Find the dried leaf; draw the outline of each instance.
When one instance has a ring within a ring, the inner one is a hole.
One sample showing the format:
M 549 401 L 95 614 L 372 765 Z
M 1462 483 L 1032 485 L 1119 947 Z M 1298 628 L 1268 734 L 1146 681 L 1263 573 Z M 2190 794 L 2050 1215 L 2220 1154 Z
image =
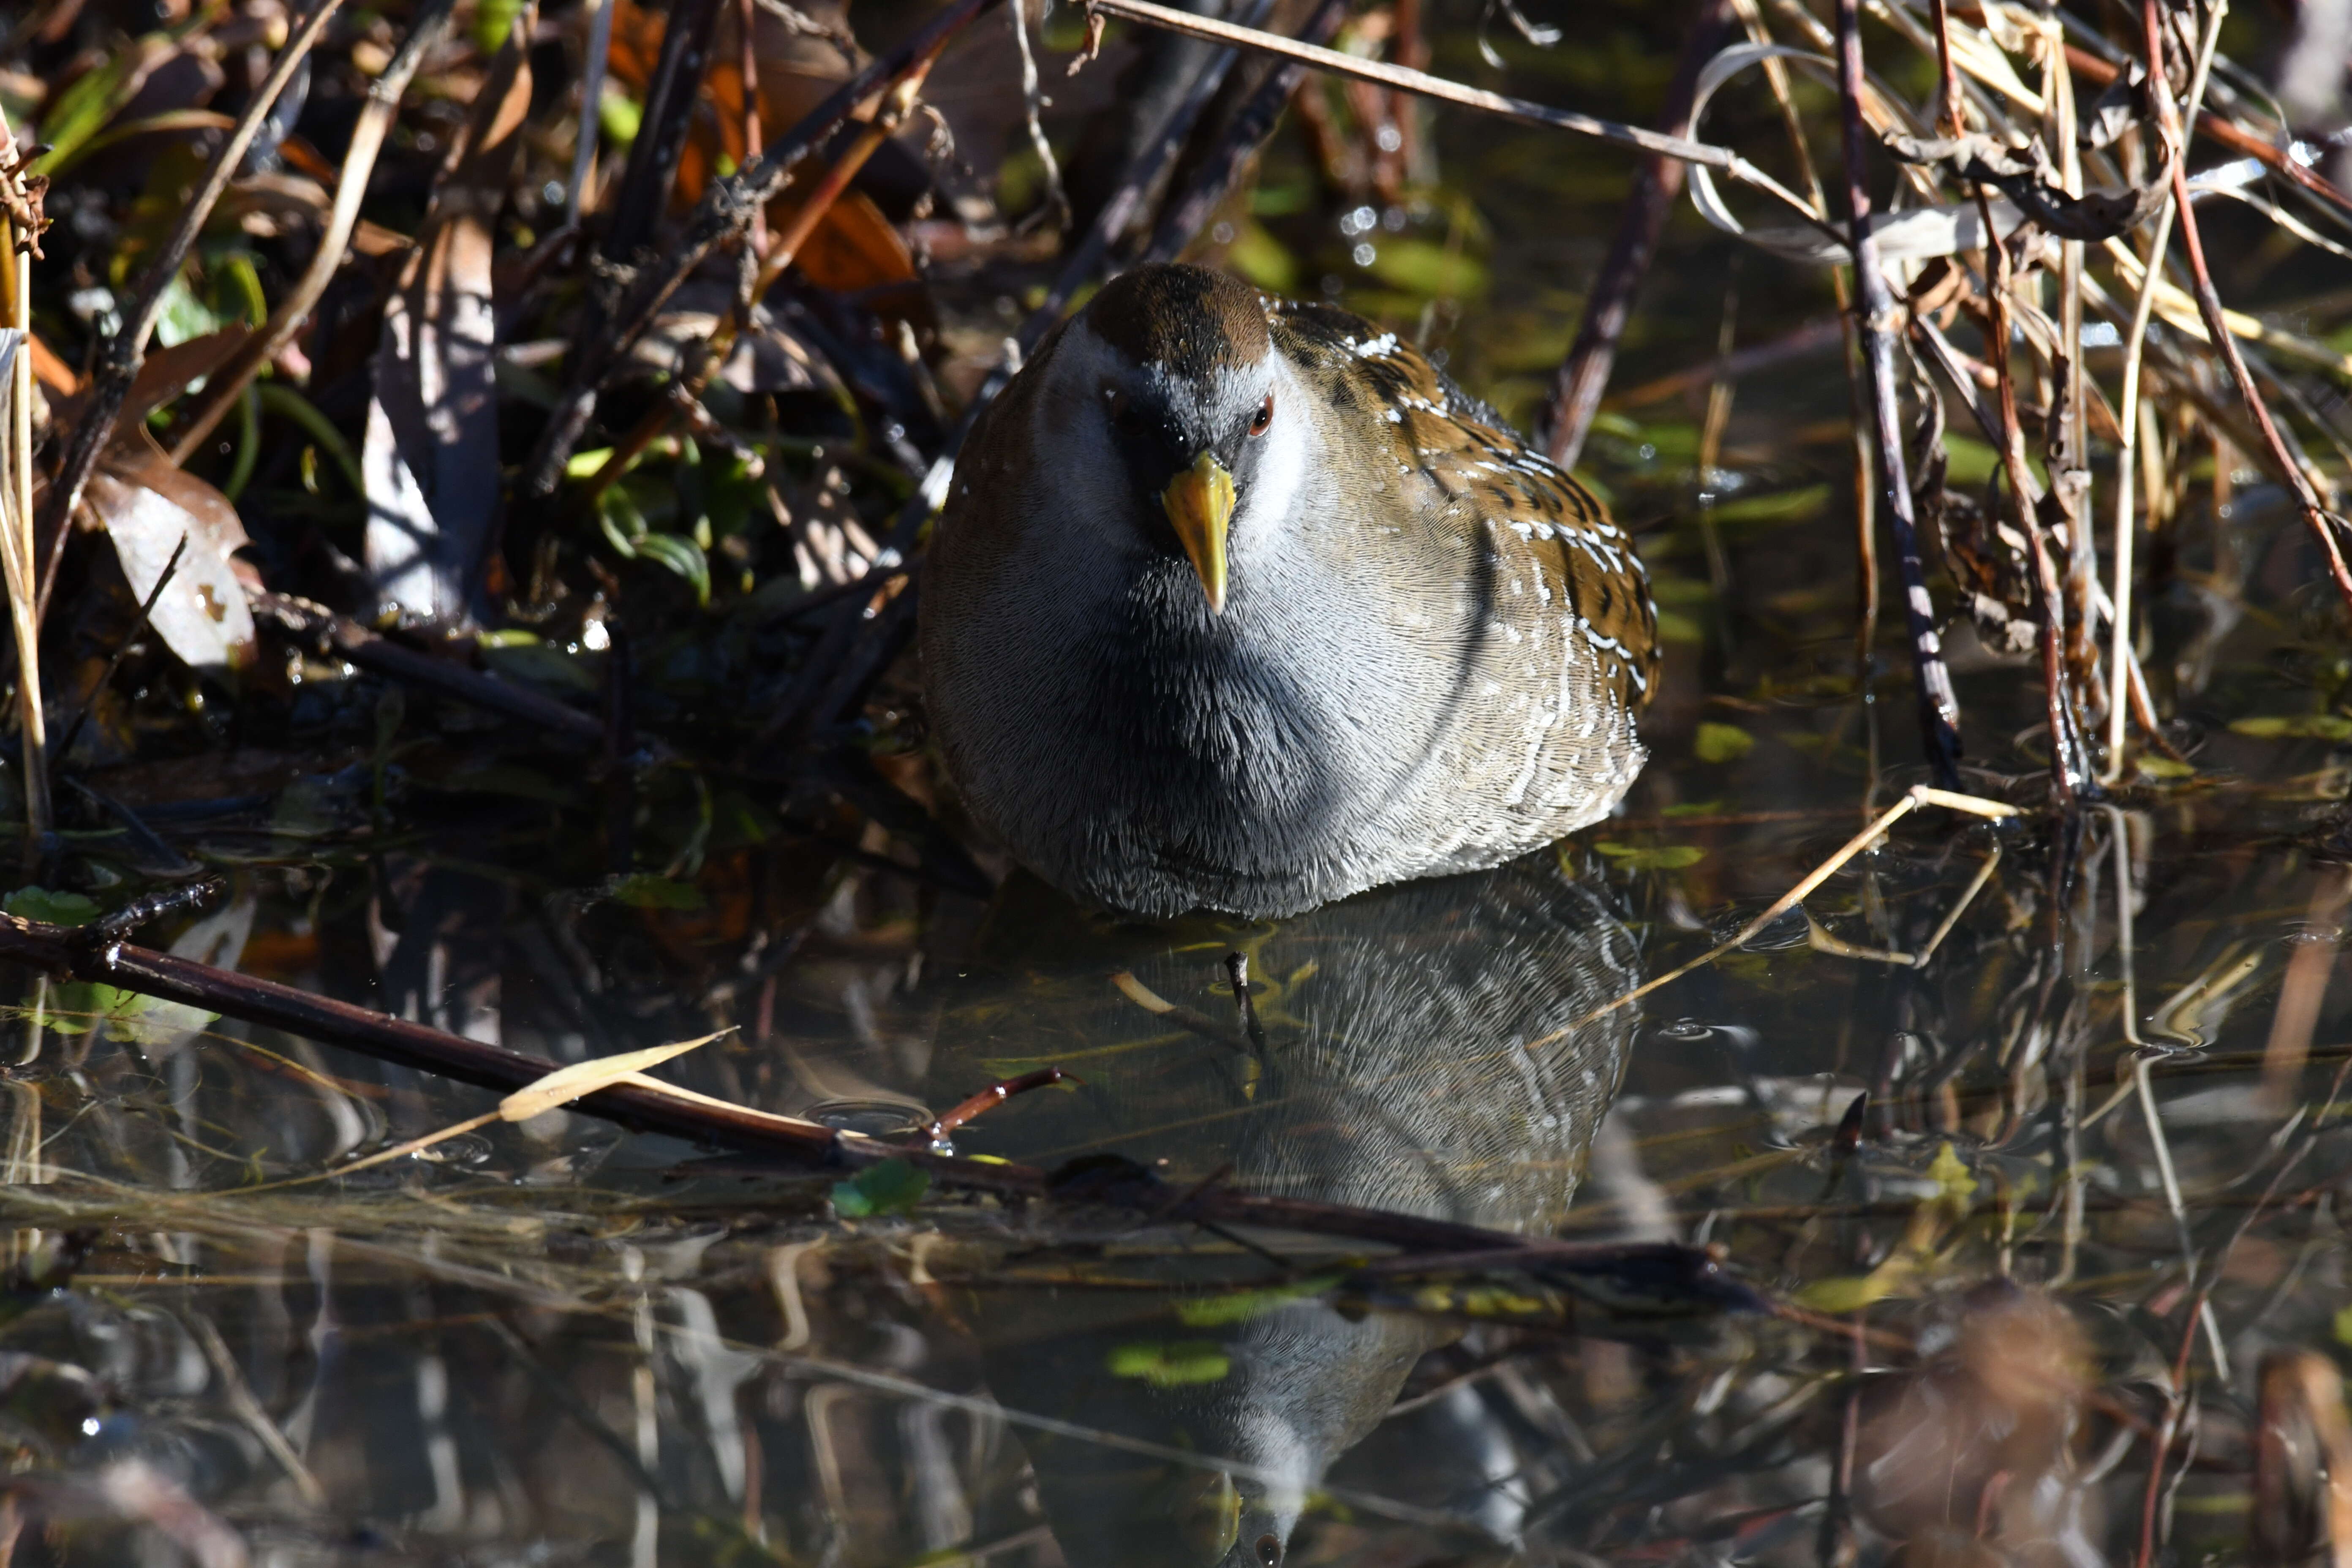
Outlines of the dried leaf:
M 532 89 L 525 49 L 530 21 L 528 14 L 514 21 L 436 188 L 422 232 L 384 312 L 362 458 L 369 505 L 365 563 L 384 605 L 426 620 L 464 622 L 479 609 L 481 571 L 499 502 L 493 275 L 494 222 L 508 185 Z
M 708 1044 L 729 1031 L 720 1031 L 702 1037 L 581 1062 L 560 1069 L 506 1097 L 499 1104 L 498 1116 L 509 1122 L 525 1121 L 624 1080 L 661 1087 L 656 1080 L 637 1079 L 639 1072 Z
M 851 189 L 841 194 L 794 257 L 793 265 L 812 282 L 831 291 L 847 293 L 912 281 L 916 276 L 912 257 L 897 230 L 868 196 Z M 781 229 L 797 206 L 772 216 L 771 222 Z
M 215 488 L 172 465 L 142 426 L 133 426 L 126 439 L 118 442 L 86 492 L 84 516 L 108 534 L 133 596 L 143 602 L 153 591 L 184 537 L 186 549 L 150 614 L 150 626 L 176 657 L 197 669 L 219 669 L 241 665 L 255 642 L 255 626 L 247 603 L 246 585 L 231 556 L 250 542 L 235 508 Z

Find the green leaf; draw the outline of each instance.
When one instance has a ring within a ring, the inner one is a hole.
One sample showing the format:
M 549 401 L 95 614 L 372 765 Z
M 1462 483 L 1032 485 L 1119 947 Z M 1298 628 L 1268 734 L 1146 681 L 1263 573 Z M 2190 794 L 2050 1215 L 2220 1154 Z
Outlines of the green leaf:
M 637 908 L 688 911 L 704 909 L 704 900 L 698 888 L 691 882 L 677 880 L 648 871 L 608 879 L 604 895 L 614 900 Z
M 2348 1306 L 2336 1312 L 2333 1321 L 2334 1335 L 2339 1342 L 2352 1345 L 2352 1306 Z
M 1939 1187 L 1939 1199 L 1962 1213 L 1966 1212 L 1979 1184 L 1958 1155 L 1951 1142 L 1943 1142 L 1927 1173 Z
M 1696 846 L 1643 847 L 1604 841 L 1594 846 L 1597 851 L 1624 869 L 1635 871 L 1679 870 L 1705 859 L 1706 850 Z
M 1116 1376 L 1139 1379 L 1162 1388 L 1222 1381 L 1230 1373 L 1232 1363 L 1226 1352 L 1213 1342 L 1190 1341 L 1133 1343 L 1114 1347 L 1106 1357 L 1106 1368 Z
M 660 564 L 686 580 L 695 590 L 698 604 L 707 605 L 710 596 L 710 579 L 707 554 L 694 541 L 673 534 L 648 533 L 635 542 L 637 555 Z
M 1314 1298 L 1339 1282 L 1337 1275 L 1307 1279 L 1294 1284 L 1223 1294 L 1177 1302 L 1174 1307 L 1178 1317 L 1187 1327 L 1208 1328 L 1245 1321 L 1299 1300 Z
M 2143 754 L 2135 759 L 2137 768 L 2141 775 L 2153 779 L 2168 781 L 2194 777 L 2196 769 L 2190 764 L 2160 755 Z
M 1297 262 L 1286 247 L 1258 222 L 1245 219 L 1235 226 L 1235 237 L 1223 257 L 1226 268 L 1256 287 L 1277 293 L 1291 294 L 1298 289 L 1300 273 Z
M 1895 1282 L 1880 1278 L 1885 1272 L 1883 1268 L 1869 1275 L 1833 1277 L 1817 1280 L 1801 1289 L 1794 1298 L 1799 1304 L 1817 1312 L 1843 1314 L 1862 1310 L 1890 1294 Z
M 1485 264 L 1444 245 L 1418 238 L 1368 237 L 1376 239 L 1375 256 L 1368 269 L 1381 282 L 1424 298 L 1446 297 L 1463 300 L 1481 298 L 1487 292 L 1490 278 Z
M 85 925 L 99 917 L 99 906 L 84 896 L 68 891 L 55 891 L 30 885 L 15 889 L 0 900 L 0 910 L 17 918 L 68 927 Z
M 1713 507 L 1713 519 L 1719 524 L 1794 521 L 1812 516 L 1823 509 L 1831 497 L 1831 487 L 1824 483 L 1796 489 L 1729 500 Z
M 82 75 L 59 94 L 41 121 L 38 140 L 49 148 L 30 165 L 35 173 L 48 173 L 68 160 L 79 146 L 96 133 L 131 99 L 138 85 L 131 80 L 132 69 L 143 58 L 141 46 L 115 48 L 106 61 Z
M 635 139 L 642 126 L 643 108 L 615 84 L 607 80 L 598 105 L 599 126 L 604 139 L 618 151 L 625 150 Z
M 869 1167 L 850 1180 L 834 1185 L 831 1201 L 838 1217 L 859 1218 L 910 1212 L 924 1196 L 931 1182 L 929 1173 L 902 1158 L 892 1158 Z
M 1698 724 L 1693 748 L 1699 760 L 1708 763 L 1722 763 L 1735 761 L 1747 755 L 1755 746 L 1755 736 L 1734 725 L 1710 721 Z
M 1699 622 L 1680 611 L 1661 607 L 1656 613 L 1657 634 L 1662 642 L 1685 646 L 1696 646 L 1705 643 L 1706 635 Z
M 494 54 L 507 39 L 513 21 L 522 12 L 522 0 L 482 0 L 476 11 L 471 32 L 476 46 L 485 54 Z
M 2307 714 L 2250 717 L 2234 721 L 2228 726 L 2232 732 L 2258 739 L 2306 738 L 2342 742 L 2352 739 L 2352 719 L 2336 713 L 2311 713 Z
M 183 276 L 174 276 L 165 289 L 154 334 L 161 345 L 169 348 L 219 331 L 231 323 L 197 296 Z

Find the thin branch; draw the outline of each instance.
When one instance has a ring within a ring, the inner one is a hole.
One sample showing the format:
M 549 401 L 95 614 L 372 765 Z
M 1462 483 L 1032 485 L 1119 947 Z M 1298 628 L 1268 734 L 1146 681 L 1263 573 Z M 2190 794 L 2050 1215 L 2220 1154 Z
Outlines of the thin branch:
M 2352 196 L 2296 159 L 2293 153 L 2240 127 L 2212 110 L 2200 108 L 2191 121 L 2198 132 L 2235 153 L 2253 159 L 2311 195 L 2348 214 L 2352 214 Z M 2068 68 L 2102 87 L 2113 83 L 2120 73 L 2118 67 L 2071 44 L 2065 49 Z
M 1143 256 L 1146 260 L 1171 260 L 1189 245 L 1224 200 L 1246 163 L 1256 155 L 1307 74 L 1304 64 L 1287 60 L 1275 67 L 1230 123 L 1220 144 L 1202 163 L 1192 187 L 1164 213 Z M 1349 0 L 1323 0 L 1300 32 L 1302 42 L 1328 44 L 1349 16 Z
M 2117 412 L 2118 443 L 2116 464 L 2111 629 L 2111 680 L 2107 759 L 2099 778 L 2103 785 L 2118 782 L 2126 763 L 2125 736 L 2126 711 L 2125 687 L 2133 656 L 2131 596 L 2136 543 L 2135 502 L 2141 378 L 2146 335 L 2152 318 L 2177 208 L 2177 197 L 2168 191 L 2157 216 L 2147 255 L 2147 260 L 2123 344 L 2123 371 Z M 2217 5 L 2209 17 L 2191 79 L 2188 100 L 2191 123 L 2202 111 L 2200 106 L 2227 7 Z M 2185 150 L 2161 147 L 2163 154 L 2178 166 Z
M 2199 225 L 2188 191 L 2185 156 L 2172 161 L 2173 204 L 2190 268 L 2198 305 L 2210 338 L 2289 485 L 2305 519 L 2325 552 L 2331 574 L 2348 610 L 2352 610 L 2352 574 L 2336 536 L 2336 525 L 2284 439 L 2231 333 L 2204 256 Z M 2143 21 L 2151 62 L 2149 83 L 2164 140 L 2172 146 L 2185 146 L 2179 117 L 2162 68 L 2163 32 L 2159 0 L 2143 0 Z M 2226 0 L 2216 0 L 2216 11 L 2226 10 Z M 2152 258 L 2150 275 L 2162 259 Z
M 1664 1291 L 1685 1304 L 1741 1310 L 1765 1304 L 1704 1249 L 1671 1244 L 1586 1244 L 1525 1237 L 1410 1214 L 1252 1193 L 1219 1182 L 1191 1192 L 1171 1187 L 1139 1165 L 1096 1157 L 1056 1171 L 939 1154 L 921 1145 L 898 1145 L 792 1117 L 764 1112 L 666 1085 L 624 1081 L 588 1093 L 567 1109 L 632 1129 L 753 1153 L 810 1173 L 855 1171 L 894 1159 L 916 1164 L 941 1185 L 1010 1200 L 1139 1212 L 1156 1223 L 1243 1226 L 1331 1237 L 1451 1258 L 1475 1254 L 1482 1266 L 1601 1280 L 1654 1300 Z M 119 942 L 100 930 L 65 928 L 0 914 L 0 960 L 107 984 L 276 1028 L 446 1079 L 507 1094 L 539 1084 L 558 1065 L 285 985 Z
M 250 597 L 256 616 L 273 621 L 293 635 L 324 645 L 339 657 L 379 675 L 576 740 L 602 745 L 605 727 L 597 716 L 574 709 L 541 693 L 394 642 L 344 617 L 290 595 L 262 594 Z

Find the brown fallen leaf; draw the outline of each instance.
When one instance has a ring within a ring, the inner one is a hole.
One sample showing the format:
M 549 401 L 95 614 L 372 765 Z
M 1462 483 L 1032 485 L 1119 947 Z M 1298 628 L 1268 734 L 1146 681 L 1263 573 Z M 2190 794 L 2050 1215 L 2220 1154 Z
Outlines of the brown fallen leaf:
M 364 560 L 383 606 L 428 621 L 467 623 L 483 613 L 482 574 L 499 502 L 493 277 L 494 224 L 509 182 L 532 89 L 526 48 L 536 11 L 528 6 L 513 22 L 436 184 L 424 225 L 384 311 L 362 458 L 369 506 Z
M 256 628 L 246 600 L 247 584 L 232 554 L 251 542 L 235 508 L 218 489 L 172 464 L 142 426 L 132 426 L 115 445 L 86 491 L 81 514 L 86 525 L 105 531 L 134 597 L 143 601 L 155 588 L 184 536 L 186 547 L 150 615 L 150 625 L 176 657 L 200 670 L 240 666 L 252 651 Z

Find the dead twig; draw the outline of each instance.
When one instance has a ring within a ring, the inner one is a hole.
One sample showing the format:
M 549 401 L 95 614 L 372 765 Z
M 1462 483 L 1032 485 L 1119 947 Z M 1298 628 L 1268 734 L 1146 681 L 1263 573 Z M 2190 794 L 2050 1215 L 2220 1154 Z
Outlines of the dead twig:
M 1245 165 L 1255 157 L 1307 75 L 1307 66 L 1297 61 L 1284 61 L 1274 68 L 1231 121 L 1220 143 L 1202 164 L 1191 188 L 1164 212 L 1142 257 L 1147 260 L 1171 260 L 1189 246 L 1224 200 Z M 1328 45 L 1349 15 L 1348 0 L 1324 0 L 1298 34 L 1302 43 Z
M 290 595 L 262 594 L 251 599 L 257 616 L 274 621 L 290 634 L 321 644 L 350 662 L 383 677 L 514 719 L 574 740 L 602 745 L 605 727 L 598 716 L 574 709 L 531 689 L 393 642 L 347 618 Z

